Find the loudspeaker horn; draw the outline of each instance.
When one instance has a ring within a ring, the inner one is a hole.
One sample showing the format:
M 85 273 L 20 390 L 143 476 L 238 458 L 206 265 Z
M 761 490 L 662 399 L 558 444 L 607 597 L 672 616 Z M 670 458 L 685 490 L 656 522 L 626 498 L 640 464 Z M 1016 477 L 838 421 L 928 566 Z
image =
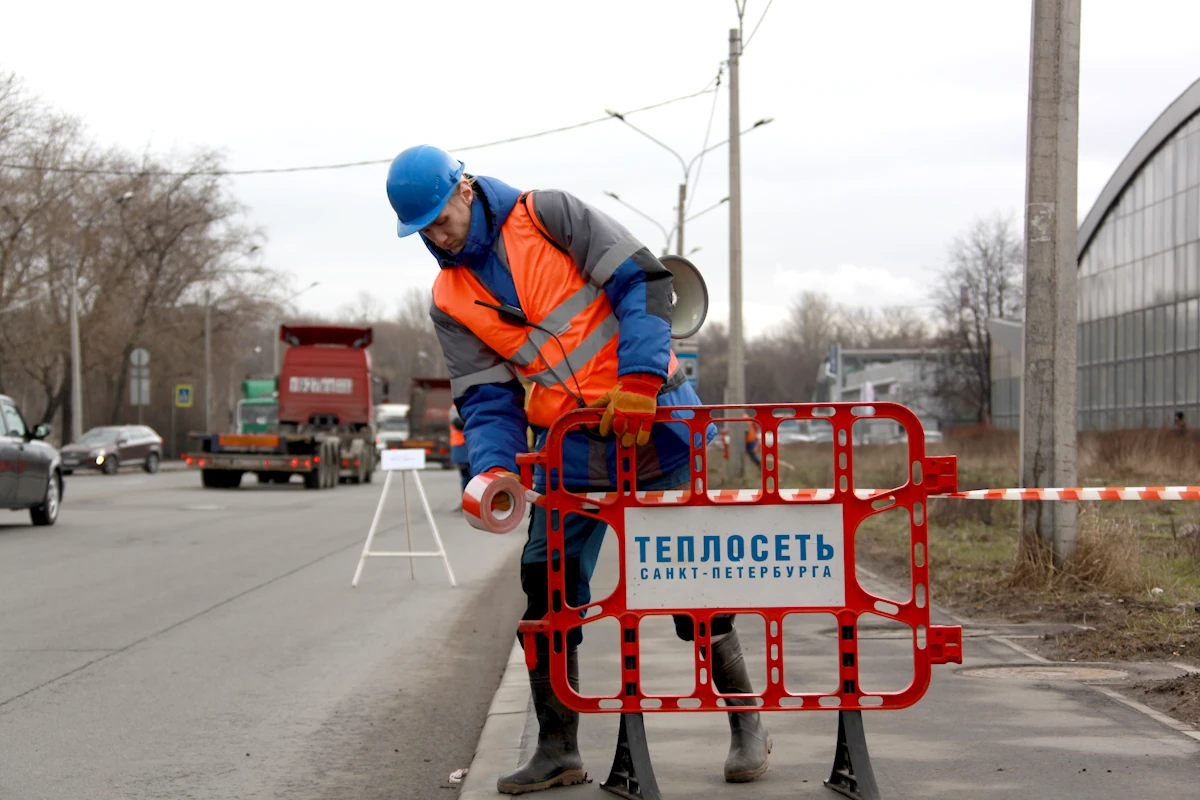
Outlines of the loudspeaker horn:
M 692 336 L 699 331 L 705 319 L 708 307 L 708 296 L 706 284 L 697 267 L 684 257 L 676 255 L 668 255 L 660 258 L 661 263 L 673 276 L 671 339 L 684 339 Z

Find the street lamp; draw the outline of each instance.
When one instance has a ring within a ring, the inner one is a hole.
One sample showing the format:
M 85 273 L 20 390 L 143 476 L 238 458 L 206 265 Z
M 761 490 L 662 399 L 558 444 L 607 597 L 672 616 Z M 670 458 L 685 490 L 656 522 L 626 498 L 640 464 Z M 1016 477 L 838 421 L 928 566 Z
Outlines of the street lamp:
M 280 367 L 280 340 L 277 326 L 273 331 L 273 374 L 278 378 Z M 314 281 L 309 285 L 281 301 L 280 305 L 281 307 L 303 294 L 319 285 L 320 281 Z
M 664 235 L 664 242 L 663 255 L 667 255 L 670 249 L 671 235 L 675 229 L 668 231 L 659 222 L 640 210 L 623 200 L 615 192 L 604 190 L 604 194 L 612 198 L 657 226 Z M 729 197 L 725 197 L 716 203 L 686 218 L 683 222 L 689 222 L 721 206 L 729 201 Z M 696 247 L 690 252 L 694 252 L 700 248 Z M 682 245 L 682 237 L 680 237 L 680 245 Z
M 663 256 L 669 252 L 671 235 L 664 226 L 652 217 L 623 200 L 614 192 L 604 189 L 603 193 L 637 214 L 641 216 L 659 228 L 664 236 L 665 244 L 664 242 Z
M 729 200 L 728 196 L 715 205 L 685 220 L 687 193 L 687 186 L 690 179 L 691 169 L 703 155 L 729 143 L 727 139 L 706 148 L 687 161 L 676 151 L 657 138 L 628 121 L 623 115 L 610 109 L 606 109 L 606 113 L 623 123 L 674 155 L 679 162 L 683 171 L 683 181 L 679 186 L 677 220 L 670 233 L 660 224 L 640 211 L 627 204 L 610 191 L 605 193 L 656 224 L 663 231 L 667 241 L 666 253 L 669 248 L 671 233 L 677 233 L 676 252 L 682 255 L 684 251 L 684 223 Z M 766 117 L 757 121 L 738 135 L 742 135 L 774 121 L 774 117 Z
M 110 199 L 114 206 L 107 203 L 82 226 L 75 234 L 75 245 L 78 261 L 72 263 L 69 276 L 70 287 L 69 310 L 69 327 L 71 362 L 71 406 L 70 441 L 77 441 L 82 434 L 82 384 L 81 351 L 78 312 L 78 276 L 83 266 L 84 257 L 83 246 L 83 237 L 93 225 L 115 207 L 122 206 L 133 197 L 133 192 L 126 192 L 118 197 Z

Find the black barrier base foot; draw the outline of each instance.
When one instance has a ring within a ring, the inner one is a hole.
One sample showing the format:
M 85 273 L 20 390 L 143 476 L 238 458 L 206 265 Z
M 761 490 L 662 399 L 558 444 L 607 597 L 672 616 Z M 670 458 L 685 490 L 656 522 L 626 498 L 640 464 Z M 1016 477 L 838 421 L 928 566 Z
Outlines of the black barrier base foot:
M 865 732 L 860 711 L 840 711 L 839 716 L 838 736 L 833 767 L 830 778 L 824 782 L 825 786 L 845 796 L 859 800 L 882 800 L 875 780 L 865 737 Z
M 662 795 L 657 785 L 649 753 L 644 724 L 643 715 L 639 713 L 621 713 L 618 741 L 610 775 L 600 788 L 629 800 L 662 800 Z

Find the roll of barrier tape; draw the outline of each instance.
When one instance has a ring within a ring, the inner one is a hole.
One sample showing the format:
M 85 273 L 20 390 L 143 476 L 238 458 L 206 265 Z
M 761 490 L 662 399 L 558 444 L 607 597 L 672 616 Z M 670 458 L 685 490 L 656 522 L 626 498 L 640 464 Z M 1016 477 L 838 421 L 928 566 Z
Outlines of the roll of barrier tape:
M 495 534 L 506 534 L 518 527 L 526 515 L 527 499 L 524 487 L 512 476 L 484 473 L 473 477 L 464 491 L 462 507 L 464 515 L 472 527 Z M 507 510 L 497 510 L 493 506 L 496 497 L 507 495 L 509 501 Z

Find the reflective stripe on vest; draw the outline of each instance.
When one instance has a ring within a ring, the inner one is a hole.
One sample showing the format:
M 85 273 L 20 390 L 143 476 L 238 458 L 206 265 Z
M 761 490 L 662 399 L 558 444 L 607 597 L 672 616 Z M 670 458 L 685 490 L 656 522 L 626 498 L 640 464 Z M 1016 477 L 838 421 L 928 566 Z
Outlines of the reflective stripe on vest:
M 474 304 L 476 300 L 500 304 L 467 267 L 441 269 L 434 285 L 434 305 L 462 324 L 534 384 L 526 406 L 529 423 L 545 428 L 565 412 L 578 407 L 573 394 L 581 394 L 585 402 L 592 402 L 616 384 L 618 321 L 602 288 L 585 281 L 571 256 L 555 247 L 542 231 L 534 213 L 532 195 L 526 195 L 514 207 L 501 230 L 502 251 L 507 260 L 521 307 L 530 322 L 546 330 L 505 323 L 495 310 Z M 455 397 L 474 384 L 502 380 L 505 364 L 451 380 Z M 678 364 L 672 352 L 668 372 L 675 373 Z

